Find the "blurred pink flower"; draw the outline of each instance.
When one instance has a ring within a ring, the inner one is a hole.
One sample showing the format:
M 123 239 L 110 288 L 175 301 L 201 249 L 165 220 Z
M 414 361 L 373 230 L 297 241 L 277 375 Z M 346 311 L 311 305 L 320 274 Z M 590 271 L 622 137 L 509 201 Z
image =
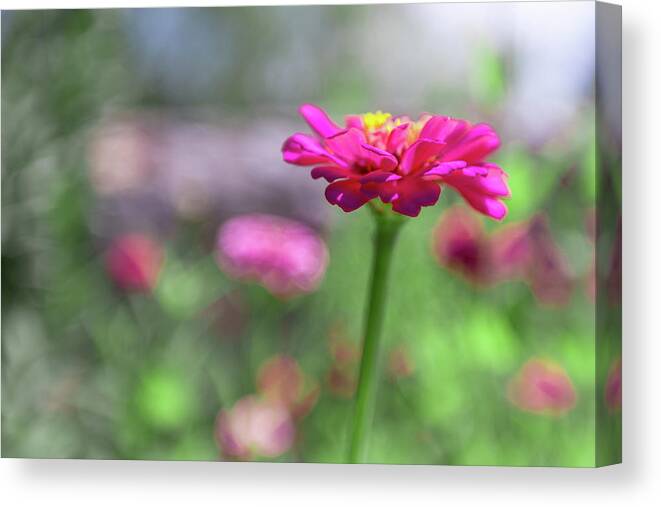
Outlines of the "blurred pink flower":
M 259 457 L 276 457 L 288 451 L 294 441 L 295 427 L 288 411 L 281 405 L 251 395 L 240 399 L 230 410 L 223 410 L 219 413 L 216 423 L 216 439 L 222 451 L 225 456 L 244 460 L 249 460 Z
M 295 419 L 301 418 L 309 413 L 316 402 L 319 394 L 319 387 L 314 381 L 305 375 L 297 361 L 292 357 L 284 355 L 276 355 L 261 365 L 257 378 L 257 389 L 267 400 L 285 407 Z
M 531 258 L 528 265 L 528 278 L 532 291 L 540 302 L 552 306 L 562 306 L 568 304 L 573 288 L 573 279 L 567 257 L 554 240 L 549 229 L 547 219 L 542 215 L 538 215 L 530 221 L 530 226 L 528 232 L 531 244 Z
M 338 324 L 333 327 L 330 331 L 329 347 L 331 355 L 332 362 L 326 378 L 327 384 L 330 391 L 333 395 L 342 398 L 352 398 L 356 388 L 360 351 L 357 345 L 347 337 L 342 325 Z
M 497 273 L 494 273 L 494 277 L 499 280 L 525 279 L 527 275 L 529 266 L 532 260 L 532 243 L 529 236 L 529 222 L 519 222 L 510 224 L 493 233 L 490 238 L 492 262 L 497 269 Z
M 476 286 L 488 286 L 508 280 L 521 279 L 528 283 L 539 302 L 549 306 L 560 306 L 568 303 L 573 289 L 573 279 L 568 260 L 553 238 L 546 217 L 541 213 L 527 221 L 510 224 L 490 234 L 485 231 L 479 218 L 461 207 L 457 206 L 449 209 L 442 216 L 432 235 L 432 250 L 441 265 L 460 274 Z
M 152 136 L 144 126 L 131 115 L 127 115 L 115 121 L 105 121 L 94 130 L 88 149 L 90 177 L 92 185 L 97 192 L 103 195 L 114 195 L 134 190 L 146 184 L 154 175 L 156 167 L 151 146 Z
M 406 347 L 401 345 L 391 349 L 388 359 L 388 372 L 392 380 L 393 379 L 399 379 L 409 377 L 414 373 L 415 365 Z
M 324 178 L 329 182 L 325 194 L 328 201 L 340 207 L 346 212 L 354 211 L 377 196 L 385 203 L 390 203 L 395 212 L 413 217 L 418 215 L 422 207 L 434 205 L 438 200 L 442 186 L 453 187 L 476 210 L 495 219 L 502 219 L 508 211 L 501 199 L 510 195 L 504 171 L 498 166 L 484 159 L 500 146 L 500 140 L 494 130 L 487 124 L 471 124 L 464 120 L 425 114 L 415 121 L 405 116 L 393 117 L 389 114 L 381 112 L 347 116 L 344 128 L 335 124 L 322 109 L 310 104 L 303 104 L 298 110 L 316 135 L 297 133 L 285 140 L 282 149 L 284 161 L 295 165 L 313 166 L 312 178 Z
M 476 285 L 486 285 L 493 279 L 493 268 L 491 260 L 491 243 L 478 218 L 463 207 L 456 206 L 445 212 L 433 232 L 432 247 L 439 263 L 449 269 L 457 272 Z
M 328 373 L 327 377 L 327 381 L 330 392 L 336 397 L 350 399 L 352 398 L 356 389 L 357 377 L 356 372 L 356 368 L 350 368 L 345 364 L 334 363 Z
M 114 282 L 121 288 L 128 291 L 145 292 L 152 290 L 156 284 L 163 263 L 163 252 L 161 246 L 150 237 L 140 234 L 128 234 L 114 239 L 106 253 L 105 261 L 107 271 Z
M 217 238 L 217 259 L 220 267 L 233 278 L 257 281 L 277 296 L 286 297 L 315 290 L 324 276 L 328 261 L 328 253 L 325 243 L 313 230 L 301 223 L 272 215 L 258 214 L 250 214 L 236 217 L 229 220 L 220 227 Z
M 539 414 L 558 416 L 570 411 L 576 405 L 576 393 L 569 377 L 561 366 L 549 360 L 535 358 L 526 362 L 517 375 L 508 385 L 507 392 L 509 400 L 518 408 L 522 410 Z
M 616 412 L 621 410 L 622 402 L 622 366 L 621 359 L 617 359 L 611 366 L 607 378 L 604 391 L 604 397 L 606 405 L 611 412 Z
M 509 225 L 492 235 L 492 262 L 495 278 L 501 280 L 521 278 L 527 282 L 540 303 L 550 306 L 565 306 L 571 297 L 573 286 L 573 276 L 566 256 L 556 243 L 549 228 L 547 218 L 542 214 L 538 214 L 526 222 Z

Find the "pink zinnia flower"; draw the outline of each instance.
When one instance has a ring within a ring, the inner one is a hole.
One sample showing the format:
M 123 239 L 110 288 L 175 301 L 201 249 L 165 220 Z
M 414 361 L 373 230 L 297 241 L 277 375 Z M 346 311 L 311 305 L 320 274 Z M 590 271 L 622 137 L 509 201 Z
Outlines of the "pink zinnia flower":
M 297 361 L 292 357 L 285 355 L 276 355 L 261 365 L 257 377 L 257 389 L 267 400 L 285 407 L 295 419 L 302 418 L 310 412 L 317 400 L 319 392 L 319 387 L 314 381 L 305 375 Z
M 486 233 L 478 217 L 459 206 L 450 209 L 443 214 L 433 233 L 433 250 L 440 264 L 449 269 L 457 272 L 476 285 L 487 285 L 493 280 L 493 271 L 491 247 L 490 239 Z
M 554 307 L 566 305 L 571 298 L 574 282 L 568 259 L 554 239 L 545 215 L 539 213 L 527 222 L 512 224 L 495 233 L 492 237 L 492 261 L 495 268 L 494 274 L 499 280 L 521 278 L 525 280 L 540 303 Z
M 253 396 L 246 396 L 238 401 L 230 410 L 223 410 L 219 413 L 216 423 L 216 439 L 224 455 L 243 460 L 249 460 L 258 457 L 276 457 L 286 452 L 291 446 L 294 440 L 295 428 L 289 413 L 284 406 Z
M 114 282 L 121 288 L 127 291 L 144 292 L 152 290 L 156 284 L 161 269 L 163 258 L 163 252 L 161 246 L 149 237 L 141 234 L 128 234 L 114 239 L 107 251 L 105 259 L 107 271 Z
M 492 260 L 497 269 L 496 279 L 503 280 L 522 278 L 526 278 L 529 273 L 531 264 L 534 260 L 532 249 L 532 242 L 529 233 L 530 225 L 528 221 L 522 222 L 512 223 L 500 229 L 493 234 L 490 239 Z
M 508 280 L 517 279 L 525 280 L 532 290 L 535 296 L 542 304 L 550 306 L 560 306 L 569 302 L 573 287 L 573 280 L 568 260 L 553 238 L 546 217 L 542 214 L 538 214 L 528 221 L 510 224 L 491 234 L 485 231 L 479 218 L 460 207 L 453 207 L 443 214 L 433 233 L 432 242 L 433 251 L 441 265 L 460 274 L 476 286 L 484 287 Z
M 282 150 L 284 161 L 295 165 L 315 166 L 312 171 L 312 178 L 324 178 L 329 182 L 325 194 L 328 201 L 340 207 L 346 212 L 354 211 L 377 196 L 385 203 L 390 203 L 395 212 L 413 217 L 418 215 L 422 207 L 436 204 L 443 186 L 450 186 L 460 193 L 469 204 L 479 212 L 496 219 L 502 219 L 508 211 L 501 199 L 510 195 L 504 171 L 498 166 L 486 161 L 486 157 L 499 147 L 500 141 L 494 130 L 487 124 L 473 125 L 466 121 L 443 116 L 423 115 L 416 121 L 404 116 L 395 117 L 381 112 L 347 116 L 344 128 L 335 124 L 322 109 L 310 104 L 304 104 L 298 110 L 314 132 L 314 136 L 297 133 L 285 140 Z
M 576 394 L 570 379 L 561 366 L 551 361 L 542 359 L 530 359 L 521 369 L 515 378 L 509 383 L 507 392 L 509 400 L 518 408 L 525 411 L 546 415 L 558 416 L 570 411 L 576 404 Z
M 616 412 L 620 410 L 622 405 L 622 366 L 621 359 L 617 359 L 612 365 L 609 371 L 604 390 L 604 397 L 606 405 L 611 412 Z
M 541 302 L 553 306 L 566 305 L 571 297 L 573 286 L 573 278 L 567 257 L 554 240 L 549 229 L 547 220 L 542 215 L 531 221 L 529 232 L 532 244 L 532 257 L 529 267 L 529 283 L 534 294 Z
M 217 239 L 217 260 L 222 269 L 232 277 L 256 281 L 277 296 L 286 297 L 315 290 L 323 278 L 328 263 L 328 255 L 325 243 L 312 229 L 298 222 L 276 216 L 259 214 L 237 216 L 220 226 Z

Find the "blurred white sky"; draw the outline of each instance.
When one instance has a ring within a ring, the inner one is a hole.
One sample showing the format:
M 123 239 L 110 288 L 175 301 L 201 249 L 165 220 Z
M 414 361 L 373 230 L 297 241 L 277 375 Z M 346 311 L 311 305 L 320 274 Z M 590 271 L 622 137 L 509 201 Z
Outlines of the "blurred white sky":
M 501 51 L 509 57 L 510 80 L 506 100 L 505 127 L 514 135 L 536 140 L 561 128 L 576 112 L 578 104 L 592 95 L 594 72 L 594 2 L 506 2 L 495 4 L 466 3 L 414 4 L 403 6 L 372 6 L 343 32 L 330 31 L 320 10 L 313 6 L 307 8 L 260 10 L 258 15 L 268 19 L 269 30 L 285 33 L 275 58 L 256 61 L 260 79 L 247 80 L 245 86 L 254 88 L 255 101 L 294 102 L 319 92 L 328 78 L 324 64 L 343 52 L 352 56 L 347 65 L 360 69 L 379 83 L 373 101 L 415 110 L 426 89 L 436 83 L 447 89 L 467 90 L 474 50 L 485 45 Z M 124 22 L 140 63 L 138 70 L 156 80 L 176 98 L 192 93 L 202 95 L 227 79 L 236 79 L 234 65 L 238 58 L 247 58 L 246 51 L 236 47 L 245 41 L 242 25 L 228 21 L 221 10 L 205 20 L 200 11 L 181 9 L 127 11 Z M 260 49 L 258 44 L 252 51 L 258 56 Z M 258 39 L 269 36 L 255 33 Z M 263 47 L 265 53 L 273 48 Z

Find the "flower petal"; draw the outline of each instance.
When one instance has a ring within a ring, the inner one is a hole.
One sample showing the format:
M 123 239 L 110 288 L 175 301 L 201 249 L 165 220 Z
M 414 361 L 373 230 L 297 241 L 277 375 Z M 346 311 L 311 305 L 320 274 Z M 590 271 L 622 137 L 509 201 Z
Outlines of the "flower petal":
M 373 171 L 365 175 L 360 178 L 360 182 L 364 184 L 367 183 L 380 183 L 399 180 L 403 177 L 398 174 L 386 171 Z
M 450 144 L 457 142 L 468 130 L 471 126 L 468 122 L 444 116 L 432 116 L 425 124 L 420 133 L 420 138 L 432 139 Z
M 499 220 L 503 219 L 507 213 L 507 206 L 501 201 L 494 197 L 476 192 L 471 190 L 463 189 L 461 190 L 457 189 L 464 199 L 476 210 L 494 219 Z
M 304 104 L 299 107 L 299 112 L 308 124 L 312 130 L 316 132 L 320 136 L 325 138 L 335 134 L 342 129 L 331 120 L 325 111 L 317 106 L 310 104 Z
M 399 213 L 412 217 L 416 217 L 420 212 L 422 206 L 433 206 L 437 201 L 441 192 L 441 188 L 438 183 L 417 178 L 407 178 L 394 183 L 397 190 L 397 195 L 392 199 L 393 210 Z
M 284 141 L 282 149 L 283 160 L 288 163 L 299 165 L 312 165 L 320 163 L 336 162 L 343 165 L 344 163 L 328 152 L 321 144 L 318 140 L 308 135 L 300 133 L 296 133 Z
M 371 199 L 361 192 L 361 185 L 358 181 L 352 180 L 333 181 L 326 189 L 325 196 L 329 203 L 337 205 L 345 212 L 350 212 L 357 209 Z
M 395 173 L 382 171 L 373 171 L 364 176 L 360 177 L 361 189 L 364 195 L 370 198 L 380 197 L 384 203 L 391 202 L 392 196 L 396 193 L 396 189 L 391 183 L 401 179 L 403 177 Z
M 383 203 L 388 204 L 398 197 L 396 181 L 390 182 L 367 182 L 362 184 L 362 193 L 372 198 L 379 197 Z
M 435 157 L 444 149 L 445 143 L 429 139 L 420 139 L 413 143 L 403 154 L 400 164 L 400 172 L 403 174 L 408 174 L 422 168 L 426 162 Z
M 464 169 L 460 172 L 466 176 L 474 177 L 475 176 L 484 176 L 488 175 L 488 169 L 482 166 L 470 166 L 462 168 Z
M 392 203 L 394 211 L 409 216 L 414 217 L 418 215 L 422 206 L 429 206 L 434 205 L 437 201 L 441 192 L 441 187 L 437 182 L 431 181 L 426 181 L 419 178 L 411 177 L 394 181 L 379 183 L 370 183 L 363 186 L 363 192 L 373 197 L 379 196 L 384 203 Z
M 505 203 L 493 197 L 480 194 L 473 192 L 461 192 L 462 195 L 469 205 L 479 212 L 496 220 L 502 220 L 507 215 L 508 209 Z
M 404 123 L 394 128 L 390 133 L 386 144 L 386 148 L 388 152 L 393 153 L 397 153 L 404 147 L 407 140 L 410 123 Z
M 467 163 L 463 161 L 455 161 L 451 162 L 442 162 L 437 164 L 433 166 L 429 169 L 424 172 L 423 176 L 438 177 L 445 176 L 458 169 L 462 169 L 466 167 Z
M 325 140 L 327 146 L 335 154 L 350 164 L 388 171 L 393 170 L 397 165 L 397 159 L 390 153 L 367 144 L 364 133 L 356 128 L 350 128 L 345 130 L 341 131 Z
M 345 122 L 346 128 L 356 128 L 362 130 L 364 127 L 363 123 L 362 116 L 358 115 L 347 115 L 345 118 Z
M 351 172 L 344 168 L 336 166 L 318 166 L 311 171 L 311 175 L 313 179 L 324 178 L 330 183 L 338 179 L 351 177 Z
M 498 220 L 502 219 L 507 213 L 507 206 L 498 199 L 509 196 L 510 192 L 506 182 L 506 174 L 497 166 L 493 164 L 487 164 L 483 166 L 488 170 L 488 175 L 481 175 L 469 176 L 460 171 L 455 171 L 442 178 L 443 182 L 456 189 L 473 208 L 482 213 Z
M 474 126 L 467 134 L 453 145 L 449 146 L 447 151 L 442 155 L 442 160 L 446 161 L 457 160 L 464 160 L 470 163 L 480 163 L 489 154 L 496 150 L 500 145 L 500 139 L 492 128 L 486 124 L 479 124 Z
M 505 197 L 509 197 L 511 193 L 506 181 L 507 175 L 498 166 L 492 165 L 487 166 L 488 173 L 482 177 L 479 181 L 481 181 L 481 188 L 485 191 L 489 192 L 491 195 Z
M 358 163 L 363 156 L 363 150 L 362 146 L 366 141 L 364 133 L 358 129 L 352 128 L 342 130 L 325 139 L 326 146 L 337 156 L 350 163 Z
M 474 168 L 472 166 L 461 171 L 455 171 L 442 178 L 444 182 L 460 190 L 464 188 L 481 193 L 499 197 L 509 197 L 510 191 L 506 181 L 507 175 L 500 167 L 494 164 L 484 164 L 483 166 Z M 467 169 L 474 169 L 473 173 L 465 171 Z M 486 174 L 483 173 L 486 168 Z
M 397 167 L 398 163 L 397 158 L 388 152 L 365 143 L 361 145 L 366 154 L 371 166 L 383 171 L 391 171 Z

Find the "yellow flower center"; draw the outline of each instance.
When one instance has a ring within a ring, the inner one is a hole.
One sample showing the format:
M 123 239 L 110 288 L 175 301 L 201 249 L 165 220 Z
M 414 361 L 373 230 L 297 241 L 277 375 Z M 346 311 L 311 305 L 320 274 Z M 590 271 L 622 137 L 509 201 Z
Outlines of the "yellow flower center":
M 420 133 L 426 122 L 427 121 L 412 121 L 409 125 L 407 132 L 407 138 L 408 144 L 411 144 L 418 139 Z
M 367 113 L 362 116 L 363 124 L 366 131 L 375 131 L 379 129 L 389 122 L 389 121 L 392 116 L 390 113 L 385 113 L 379 110 L 379 111 L 372 113 Z
M 404 124 L 408 125 L 406 131 L 404 143 L 399 146 L 398 150 L 409 146 L 414 143 L 418 139 L 423 128 L 429 119 L 430 115 L 423 115 L 416 122 L 405 116 L 398 117 L 394 117 L 389 113 L 380 111 L 365 113 L 361 117 L 365 134 L 369 143 L 384 150 L 389 136 L 394 129 Z

